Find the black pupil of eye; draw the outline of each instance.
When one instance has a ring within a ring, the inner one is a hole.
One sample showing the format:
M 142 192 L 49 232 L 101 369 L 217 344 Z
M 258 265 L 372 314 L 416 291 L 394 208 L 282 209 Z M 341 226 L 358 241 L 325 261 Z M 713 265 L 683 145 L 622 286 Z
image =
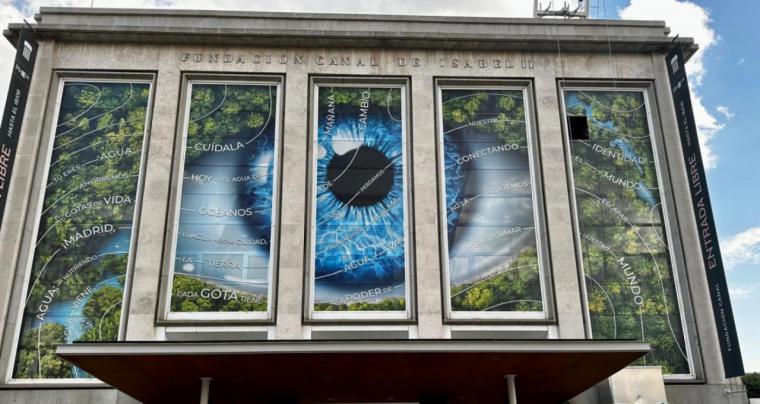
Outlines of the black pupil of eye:
M 333 194 L 340 202 L 354 206 L 370 206 L 382 201 L 388 194 L 393 186 L 394 170 L 391 162 L 385 154 L 371 147 L 361 146 L 357 149 L 353 149 L 341 155 L 335 155 L 328 164 L 327 171 L 327 179 L 331 185 L 330 189 Z

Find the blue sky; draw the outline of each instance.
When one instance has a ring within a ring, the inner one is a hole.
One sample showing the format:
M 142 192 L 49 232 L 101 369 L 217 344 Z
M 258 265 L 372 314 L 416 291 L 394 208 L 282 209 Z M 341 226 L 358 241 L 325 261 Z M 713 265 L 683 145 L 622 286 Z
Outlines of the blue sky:
M 703 154 L 709 166 L 708 176 L 714 211 L 719 234 L 746 367 L 748 371 L 760 371 L 760 279 L 760 215 L 756 210 L 760 205 L 760 171 L 750 165 L 760 160 L 760 137 L 757 130 L 760 125 L 760 86 L 755 76 L 760 70 L 760 25 L 750 21 L 750 16 L 760 15 L 760 1 L 694 0 L 690 2 L 675 0 L 592 0 L 591 18 L 665 19 L 675 35 L 695 37 L 702 48 L 687 66 L 690 74 L 697 120 L 703 145 Z M 383 1 L 351 0 L 210 0 L 94 0 L 95 7 L 152 7 L 241 9 L 246 10 L 463 15 L 526 17 L 531 15 L 533 0 L 387 0 Z M 90 0 L 0 0 L 0 25 L 31 18 L 40 6 L 51 5 L 90 6 Z M 5 40 L 0 40 L 0 77 L 9 77 L 13 49 Z M 3 79 L 0 83 L 1 107 L 7 90 L 7 82 Z
M 711 10 L 712 25 L 720 37 L 718 43 L 704 55 L 706 73 L 699 91 L 705 104 L 717 108 L 718 104 L 727 107 L 730 112 L 724 119 L 725 126 L 714 139 L 712 148 L 718 159 L 717 165 L 708 172 L 708 176 L 714 211 L 724 253 L 728 255 L 728 279 L 732 294 L 735 315 L 738 323 L 745 364 L 748 370 L 760 371 L 760 317 L 758 310 L 760 299 L 760 214 L 757 209 L 760 205 L 760 170 L 751 164 L 757 163 L 760 156 L 760 115 L 757 107 L 760 102 L 760 87 L 757 81 L 757 74 L 760 70 L 760 54 L 757 50 L 760 37 L 760 26 L 751 22 L 749 16 L 760 14 L 760 1 L 706 1 L 703 5 Z
M 750 165 L 760 159 L 760 108 L 760 87 L 756 77 L 760 69 L 760 54 L 757 50 L 760 39 L 760 26 L 751 22 L 749 16 L 760 12 L 760 1 L 695 1 L 690 2 L 705 11 L 710 19 L 701 25 L 692 14 L 678 16 L 679 8 L 672 3 L 687 3 L 665 0 L 654 1 L 638 0 L 606 0 L 607 15 L 611 18 L 627 17 L 631 6 L 643 10 L 634 10 L 634 14 L 651 15 L 650 19 L 666 19 L 673 30 L 672 35 L 693 36 L 700 42 L 701 84 L 695 82 L 692 76 L 690 83 L 713 121 L 702 115 L 703 132 L 713 132 L 707 145 L 714 158 L 707 173 L 713 208 L 727 271 L 727 276 L 746 370 L 760 372 L 760 275 L 760 214 L 757 210 L 760 205 L 760 170 Z M 714 32 L 715 40 L 705 50 L 704 43 L 705 27 Z M 604 15 L 604 7 L 591 11 L 592 17 Z M 693 66 L 686 67 L 692 74 Z

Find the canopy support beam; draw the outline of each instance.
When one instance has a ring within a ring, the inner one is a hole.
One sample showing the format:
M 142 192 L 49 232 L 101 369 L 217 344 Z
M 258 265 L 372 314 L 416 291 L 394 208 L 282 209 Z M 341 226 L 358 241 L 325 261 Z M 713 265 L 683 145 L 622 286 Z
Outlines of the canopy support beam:
M 200 378 L 201 382 L 200 403 L 201 404 L 209 404 L 210 384 L 212 378 L 208 377 L 202 377 Z
M 507 381 L 508 399 L 508 404 L 517 404 L 517 396 L 516 392 L 515 379 L 516 375 L 510 374 L 504 376 Z

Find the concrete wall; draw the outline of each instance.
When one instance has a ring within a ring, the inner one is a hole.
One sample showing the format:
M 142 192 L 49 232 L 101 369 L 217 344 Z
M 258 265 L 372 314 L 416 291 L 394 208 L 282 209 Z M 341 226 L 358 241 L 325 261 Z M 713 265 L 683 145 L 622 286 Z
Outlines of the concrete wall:
M 66 43 L 46 40 L 40 48 L 7 211 L 0 237 L 0 263 L 0 278 L 13 281 L 0 284 L 0 318 L 5 325 L 0 360 L 1 377 L 8 378 L 20 313 L 19 300 L 24 292 L 29 253 L 42 182 L 57 87 L 56 71 L 68 70 L 149 71 L 157 74 L 143 199 L 126 330 L 126 340 L 164 340 L 174 327 L 155 323 L 161 296 L 157 293 L 167 281 L 167 269 L 162 267 L 166 217 L 176 182 L 171 175 L 182 72 L 285 73 L 281 235 L 279 249 L 276 325 L 262 329 L 273 339 L 299 339 L 335 331 L 302 324 L 305 246 L 307 173 L 307 108 L 309 75 L 401 76 L 410 78 L 413 168 L 415 254 L 414 285 L 418 292 L 416 325 L 394 327 L 414 338 L 448 338 L 457 326 L 442 324 L 441 279 L 435 147 L 434 77 L 526 78 L 533 80 L 541 164 L 557 322 L 545 327 L 544 335 L 563 339 L 586 338 L 575 245 L 557 85 L 560 78 L 653 81 L 655 120 L 658 148 L 665 151 L 661 157 L 666 195 L 687 195 L 687 184 L 663 59 L 659 54 L 539 53 L 353 49 L 284 49 L 185 45 Z M 709 304 L 692 305 L 692 301 L 709 301 L 691 208 L 687 198 L 670 199 L 680 226 L 670 230 L 685 246 L 676 253 L 683 264 L 679 267 L 685 310 L 695 359 L 697 384 L 667 386 L 669 403 L 707 403 L 722 396 L 723 382 L 718 345 Z M 0 402 L 83 403 L 129 403 L 129 399 L 108 389 L 38 391 L 31 386 L 5 385 L 16 390 L 0 390 Z M 208 54 L 244 55 L 247 63 L 208 62 Z M 351 56 L 352 65 L 330 66 L 330 57 Z M 579 403 L 598 402 L 592 391 L 575 401 Z M 515 327 L 489 326 L 479 329 L 515 332 Z M 197 326 L 218 336 L 226 328 Z M 377 59 L 377 65 L 356 66 L 355 61 Z M 263 55 L 261 63 L 251 63 L 253 54 Z M 230 338 L 247 335 L 238 329 Z M 297 55 L 309 62 L 293 63 Z M 202 54 L 201 62 L 194 62 L 194 54 Z M 487 61 L 488 67 L 479 67 L 480 59 Z M 494 67 L 493 59 L 501 60 L 501 67 Z M 506 60 L 514 67 L 505 69 Z M 271 63 L 263 62 L 271 54 Z M 288 62 L 280 63 L 283 54 Z

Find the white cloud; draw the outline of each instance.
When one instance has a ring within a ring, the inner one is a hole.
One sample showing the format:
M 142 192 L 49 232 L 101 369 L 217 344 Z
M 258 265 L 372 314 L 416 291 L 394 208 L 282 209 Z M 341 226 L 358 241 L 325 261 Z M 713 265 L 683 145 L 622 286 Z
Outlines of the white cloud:
M 738 62 L 737 61 L 737 65 L 741 66 L 742 65 L 746 62 L 746 59 L 744 58 L 740 58 Z
M 0 116 L 2 114 L 9 83 L 9 79 L 14 62 L 15 52 L 14 48 L 4 38 L 0 37 Z M 21 22 L 24 16 L 18 9 L 11 4 L 10 0 L 1 0 L 0 13 L 0 31 L 6 27 L 11 22 Z
M 729 292 L 731 299 L 735 299 L 738 300 L 742 299 L 746 299 L 752 296 L 756 290 L 760 290 L 760 283 L 754 283 L 750 284 L 743 285 L 733 288 L 729 288 Z
M 760 357 L 756 358 L 754 358 L 746 360 L 744 360 L 745 371 L 748 372 L 760 372 Z
M 721 105 L 716 106 L 716 111 L 726 117 L 726 119 L 732 119 L 735 115 L 728 107 Z
M 724 239 L 720 241 L 721 250 L 726 267 L 730 269 L 740 264 L 760 264 L 760 227 L 752 227 L 742 232 Z
M 532 17 L 533 0 L 515 0 L 498 2 L 490 0 L 469 0 L 465 2 L 458 0 L 396 0 L 374 1 L 339 0 L 282 0 L 278 1 L 264 0 L 94 0 L 94 7 L 199 9 L 226 10 L 249 10 L 287 12 L 318 12 L 341 13 L 399 14 L 506 17 Z M 31 22 L 34 14 L 43 6 L 68 6 L 89 7 L 92 0 L 34 0 L 22 1 L 0 0 L 0 31 L 12 22 L 17 23 L 26 18 Z M 0 38 L 0 112 L 3 108 L 15 52 L 13 48 L 4 38 Z
M 466 15 L 500 17 L 528 17 L 532 15 L 533 0 L 494 1 L 490 0 L 469 0 L 465 2 L 458 0 L 390 0 L 382 1 L 328 0 L 285 0 L 273 2 L 269 0 L 95 0 L 95 7 L 136 7 L 140 8 L 167 7 L 182 9 L 211 9 L 349 13 L 449 15 Z M 688 64 L 693 83 L 692 87 L 695 118 L 697 123 L 705 165 L 708 169 L 714 167 L 717 160 L 709 141 L 725 126 L 705 108 L 698 94 L 693 91 L 702 81 L 705 71 L 702 60 L 704 52 L 717 41 L 717 36 L 709 26 L 710 18 L 706 10 L 692 3 L 673 0 L 632 0 L 629 6 L 619 12 L 622 17 L 628 19 L 666 19 L 674 32 L 686 36 L 693 36 L 702 48 Z M 19 22 L 25 17 L 29 19 L 42 6 L 90 6 L 90 0 L 31 0 L 14 4 L 24 4 L 20 9 L 9 0 L 2 0 L 0 15 L 0 26 L 5 27 L 10 22 Z M 0 38 L 0 90 L 0 109 L 4 102 L 8 84 L 5 77 L 9 77 L 13 55 L 13 48 Z
M 719 37 L 710 25 L 712 21 L 709 14 L 708 10 L 690 1 L 668 0 L 631 0 L 630 4 L 619 11 L 621 18 L 626 19 L 665 20 L 671 30 L 671 35 L 679 35 L 683 37 L 693 37 L 701 49 L 693 56 L 687 64 L 690 80 L 690 87 L 694 112 L 704 164 L 708 170 L 716 166 L 718 159 L 713 149 L 711 141 L 724 126 L 705 106 L 698 92 L 706 72 L 704 64 L 704 54 L 719 41 Z
M 704 104 L 700 95 L 698 94 L 696 86 L 692 85 L 690 88 L 693 112 L 698 131 L 698 138 L 705 168 L 707 170 L 714 168 L 717 164 L 717 158 L 710 142 L 725 125 L 717 119 L 714 115 L 709 112 Z
M 33 15 L 43 6 L 68 6 L 89 7 L 92 0 L 40 0 L 22 1 L 0 0 L 0 32 L 7 27 L 9 23 L 20 23 L 25 19 L 33 24 Z M 0 116 L 5 103 L 12 68 L 15 56 L 15 48 L 4 38 L 0 36 Z M 162 0 L 95 0 L 95 6 L 102 7 L 138 7 L 145 8 L 156 7 L 160 5 L 170 5 Z
M 175 8 L 219 9 L 238 10 L 250 10 L 300 12 L 357 13 L 382 14 L 406 14 L 474 16 L 505 17 L 528 17 L 532 15 L 533 0 L 502 1 L 480 0 L 471 0 L 465 3 L 460 0 L 418 0 L 414 1 L 402 0 L 368 1 L 344 0 L 283 0 L 275 2 L 268 0 L 167 0 L 162 3 Z

